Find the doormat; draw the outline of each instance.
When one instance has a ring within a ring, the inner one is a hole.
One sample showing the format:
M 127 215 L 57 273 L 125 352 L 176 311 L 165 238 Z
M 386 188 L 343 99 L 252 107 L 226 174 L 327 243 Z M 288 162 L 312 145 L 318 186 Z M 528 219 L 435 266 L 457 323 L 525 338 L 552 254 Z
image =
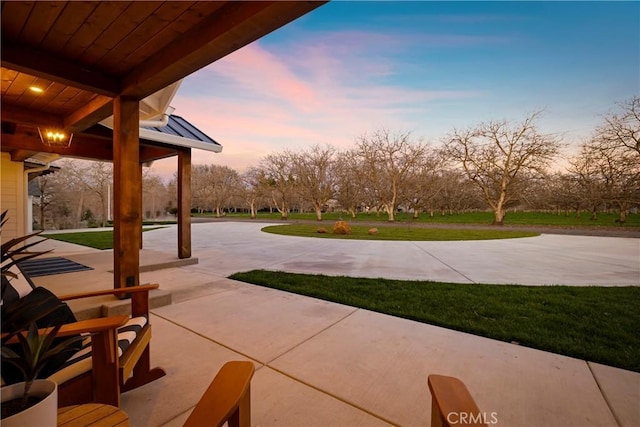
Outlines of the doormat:
M 50 258 L 32 259 L 23 261 L 19 263 L 20 267 L 27 276 L 34 277 L 59 274 L 90 270 L 94 270 L 91 267 L 75 262 L 63 257 L 52 257 Z

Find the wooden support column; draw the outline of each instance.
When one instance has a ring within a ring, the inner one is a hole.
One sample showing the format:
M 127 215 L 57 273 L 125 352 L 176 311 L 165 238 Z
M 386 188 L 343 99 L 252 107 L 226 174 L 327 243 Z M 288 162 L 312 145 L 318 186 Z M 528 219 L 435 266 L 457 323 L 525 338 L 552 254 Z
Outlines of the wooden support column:
M 114 192 L 114 289 L 139 285 L 139 269 L 142 217 L 141 207 L 142 187 L 142 178 L 139 157 L 139 100 L 119 96 L 114 99 L 113 160 Z
M 178 216 L 177 220 L 178 224 L 178 256 L 180 259 L 191 258 L 191 222 L 190 218 L 191 204 L 191 149 L 178 152 L 178 166 L 177 170 L 178 174 L 177 196 L 178 202 Z

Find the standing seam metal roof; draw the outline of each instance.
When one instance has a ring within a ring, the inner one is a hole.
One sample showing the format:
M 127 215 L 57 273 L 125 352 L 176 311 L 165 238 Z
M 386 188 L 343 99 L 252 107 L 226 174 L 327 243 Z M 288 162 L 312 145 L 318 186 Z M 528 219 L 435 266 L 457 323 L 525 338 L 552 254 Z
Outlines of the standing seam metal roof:
M 143 127 L 143 128 L 166 134 L 172 135 L 216 145 L 221 146 L 220 144 L 183 118 L 183 117 L 175 115 L 169 115 L 169 119 L 167 125 L 163 127 Z

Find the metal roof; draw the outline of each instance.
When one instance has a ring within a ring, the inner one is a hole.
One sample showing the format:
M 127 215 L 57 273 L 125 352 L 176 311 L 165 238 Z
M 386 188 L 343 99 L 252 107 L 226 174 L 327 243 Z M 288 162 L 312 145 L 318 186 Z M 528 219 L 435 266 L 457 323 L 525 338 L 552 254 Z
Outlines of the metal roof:
M 200 130 L 181 116 L 173 115 L 169 115 L 169 117 L 167 125 L 163 127 L 142 127 L 144 128 L 167 134 L 209 143 L 217 145 L 221 145 L 220 144 Z

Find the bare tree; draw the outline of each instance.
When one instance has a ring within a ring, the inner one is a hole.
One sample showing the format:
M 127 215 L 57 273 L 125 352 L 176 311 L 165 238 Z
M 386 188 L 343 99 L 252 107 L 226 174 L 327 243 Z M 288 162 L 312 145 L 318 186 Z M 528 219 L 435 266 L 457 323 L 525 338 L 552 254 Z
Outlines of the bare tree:
M 402 199 L 407 208 L 413 211 L 414 220 L 418 218 L 421 211 L 433 205 L 434 200 L 442 190 L 443 182 L 441 174 L 443 165 L 442 157 L 435 153 L 426 153 L 422 161 L 414 166 L 401 187 L 402 191 Z
M 569 171 L 575 178 L 580 185 L 582 197 L 591 208 L 592 214 L 592 219 L 596 219 L 597 211 L 604 204 L 615 205 L 619 213 L 618 222 L 622 223 L 626 222 L 626 216 L 631 206 L 640 202 L 640 157 L 635 152 L 622 145 L 612 145 L 609 141 L 600 139 L 597 135 L 594 139 L 582 145 L 580 153 L 571 161 Z
M 599 126 L 596 132 L 598 136 L 600 147 L 605 145 L 611 148 L 617 147 L 630 150 L 640 157 L 640 96 L 635 96 L 629 100 L 619 104 L 621 110 L 618 114 L 613 113 L 605 117 L 603 125 Z
M 241 176 L 241 185 L 240 196 L 250 210 L 250 217 L 255 220 L 260 201 L 264 198 L 264 189 L 260 184 L 266 180 L 263 172 L 259 169 L 255 167 L 249 167 Z
M 532 113 L 521 123 L 515 125 L 505 121 L 491 121 L 463 131 L 455 130 L 444 139 L 444 151 L 452 159 L 460 163 L 469 179 L 481 189 L 486 202 L 494 211 L 494 224 L 503 225 L 507 205 L 518 197 L 517 187 L 526 188 L 525 174 L 530 176 L 542 174 L 559 151 L 561 145 L 554 137 L 539 133 L 535 123 L 540 113 Z
M 260 168 L 262 172 L 262 180 L 261 185 L 269 195 L 275 207 L 281 215 L 281 219 L 288 219 L 291 207 L 294 200 L 296 186 L 296 182 L 292 165 L 292 160 L 293 154 L 286 150 L 280 153 L 271 154 L 264 157 L 260 163 Z
M 143 211 L 146 218 L 151 219 L 156 218 L 162 215 L 166 212 L 166 208 L 172 200 L 172 197 L 162 179 L 157 175 L 151 174 L 147 169 L 143 173 L 142 192 L 143 190 Z
M 362 169 L 362 165 L 358 162 L 358 158 L 354 150 L 350 150 L 338 154 L 336 158 L 335 168 L 336 188 L 336 199 L 339 205 L 350 214 L 351 218 L 355 218 L 358 208 L 363 204 L 363 188 L 361 180 L 364 175 Z
M 47 219 L 50 206 L 55 202 L 57 190 L 55 183 L 55 179 L 53 179 L 51 175 L 42 175 L 37 177 L 33 180 L 37 188 L 37 193 L 34 199 L 34 204 L 38 209 L 38 223 L 39 229 L 44 230 L 46 229 Z
M 230 206 L 232 198 L 238 194 L 240 190 L 240 178 L 237 171 L 226 166 L 216 165 L 195 165 L 192 170 L 192 176 L 193 206 L 197 207 L 199 211 L 208 210 L 215 211 L 216 218 L 223 216 L 224 210 Z
M 388 215 L 388 222 L 394 222 L 394 216 L 400 202 L 405 182 L 423 160 L 426 153 L 426 144 L 413 142 L 409 133 L 392 133 L 387 130 L 380 130 L 369 136 L 365 134 L 357 139 L 356 152 L 366 172 L 366 179 L 363 183 L 367 186 L 369 191 L 373 192 Z
M 335 148 L 329 145 L 322 147 L 318 145 L 314 145 L 307 151 L 292 154 L 292 172 L 296 179 L 297 189 L 303 202 L 310 203 L 314 210 L 318 221 L 322 221 L 322 211 L 328 201 L 334 197 L 335 185 L 337 178 L 335 172 Z

